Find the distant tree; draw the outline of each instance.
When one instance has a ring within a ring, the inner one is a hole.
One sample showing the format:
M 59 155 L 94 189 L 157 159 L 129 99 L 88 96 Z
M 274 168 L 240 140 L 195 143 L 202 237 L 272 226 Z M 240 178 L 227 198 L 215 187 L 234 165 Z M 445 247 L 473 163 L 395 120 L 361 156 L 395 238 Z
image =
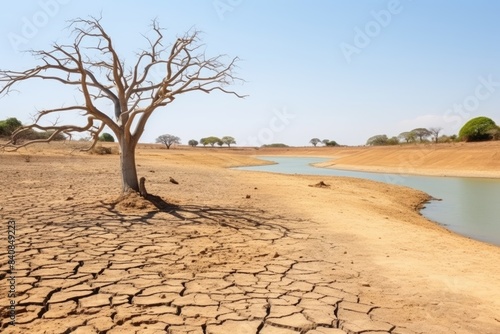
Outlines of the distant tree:
M 408 132 L 403 132 L 397 137 L 405 141 L 406 143 L 415 142 L 416 138 L 416 134 L 411 131 L 406 131 Z
M 192 139 L 188 141 L 188 144 L 193 147 L 197 146 L 199 143 L 197 140 Z
M 9 118 L 0 121 L 0 136 L 11 136 L 15 131 L 16 130 L 22 126 L 22 123 L 16 118 L 11 117 L 13 118 Z
M 388 138 L 387 135 L 383 134 L 385 135 L 377 135 L 373 136 L 368 139 L 366 144 L 372 146 L 376 146 L 387 145 Z
M 441 143 L 447 143 L 452 142 L 452 141 L 449 136 L 445 135 L 441 135 L 438 139 L 438 142 Z
M 323 139 L 321 142 L 325 145 L 326 145 L 331 141 L 328 139 Z
M 394 136 L 390 138 L 389 138 L 386 143 L 386 145 L 398 145 L 400 143 L 398 137 Z
M 435 143 L 438 143 L 439 137 L 439 133 L 441 132 L 442 128 L 438 127 L 432 127 L 428 129 L 432 136 Z
M 424 128 L 417 128 L 410 131 L 417 137 L 418 137 L 420 142 L 422 142 L 432 134 L 428 129 Z
M 318 138 L 312 138 L 309 143 L 310 143 L 314 146 L 316 147 L 318 143 L 319 143 L 322 141 Z
M 497 127 L 494 121 L 488 117 L 480 116 L 470 120 L 460 129 L 459 134 L 459 139 L 467 142 L 472 141 L 481 141 L 493 139 L 492 138 L 491 132 L 495 130 Z
M 221 147 L 225 144 L 224 143 L 222 140 L 218 140 L 220 141 L 217 141 L 217 145 Z
M 332 140 L 327 140 L 326 143 L 324 139 L 322 142 L 326 145 L 324 146 L 338 146 L 338 143 L 336 141 Z
M 214 147 L 214 145 L 221 141 L 221 139 L 215 136 L 209 136 L 211 137 L 203 138 L 202 137 L 201 142 L 204 146 L 209 145 L 213 147 Z
M 236 144 L 236 142 L 234 138 L 230 136 L 225 136 L 221 138 L 221 141 L 229 147 L 232 145 L 230 144 Z
M 457 135 L 453 134 L 455 135 L 446 136 L 448 135 L 441 135 L 438 140 L 439 143 L 449 143 L 457 141 Z
M 107 133 L 103 133 L 100 137 L 99 135 L 99 141 L 110 142 L 115 142 L 115 140 L 113 136 L 111 134 Z
M 168 134 L 164 134 L 156 138 L 156 143 L 160 143 L 165 144 L 168 150 L 173 144 L 180 144 L 180 138 L 176 136 Z

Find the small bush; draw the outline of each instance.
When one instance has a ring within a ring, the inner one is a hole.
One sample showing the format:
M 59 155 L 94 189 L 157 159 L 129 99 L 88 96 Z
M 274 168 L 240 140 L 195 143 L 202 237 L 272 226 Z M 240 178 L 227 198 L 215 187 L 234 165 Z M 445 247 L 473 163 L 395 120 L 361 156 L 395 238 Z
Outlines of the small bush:
M 270 144 L 262 145 L 262 147 L 280 148 L 289 147 L 288 145 L 281 143 L 272 143 L 274 144 Z
M 328 141 L 324 141 L 325 146 L 331 146 L 329 147 L 335 146 L 339 146 L 339 145 L 336 141 L 332 140 Z
M 92 149 L 92 153 L 100 155 L 112 154 L 112 148 L 108 147 L 104 147 L 99 145 L 100 146 L 96 146 Z
M 9 136 L 18 128 L 22 126 L 21 122 L 15 118 L 8 118 L 0 121 L 0 136 Z

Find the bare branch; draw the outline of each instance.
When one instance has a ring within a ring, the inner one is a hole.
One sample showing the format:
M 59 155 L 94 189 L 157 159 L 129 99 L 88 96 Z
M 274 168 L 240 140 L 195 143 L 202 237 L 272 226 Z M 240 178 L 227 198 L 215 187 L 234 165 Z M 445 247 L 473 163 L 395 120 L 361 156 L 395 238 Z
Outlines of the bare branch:
M 20 127 L 11 135 L 11 140 L 4 145 L 1 146 L 8 151 L 15 151 L 23 147 L 38 143 L 47 143 L 52 141 L 62 134 L 70 137 L 72 132 L 81 132 L 99 133 L 104 126 L 98 127 L 94 127 L 94 118 L 90 115 L 87 120 L 87 124 L 83 126 L 71 125 L 58 125 L 55 123 L 50 126 L 42 126 L 38 124 L 34 124 Z M 45 131 L 53 131 L 48 138 L 28 140 L 21 143 L 17 143 L 22 135 L 34 129 Z
M 127 155 L 127 167 L 122 169 L 124 190 L 137 188 L 137 184 L 133 150 L 144 131 L 147 122 L 156 110 L 173 102 L 181 94 L 198 91 L 203 93 L 220 92 L 242 98 L 246 97 L 228 88 L 232 83 L 245 82 L 234 73 L 240 58 L 230 58 L 224 55 L 206 57 L 204 45 L 200 43 L 200 32 L 195 30 L 189 31 L 175 40 L 168 48 L 164 47 L 164 34 L 156 20 L 152 20 L 150 37 L 145 35 L 147 48 L 138 52 L 136 62 L 129 68 L 119 57 L 113 41 L 101 24 L 101 18 L 90 17 L 86 19 L 78 18 L 70 22 L 74 40 L 69 44 L 53 44 L 49 50 L 30 50 L 31 55 L 40 61 L 39 66 L 23 71 L 0 70 L 0 97 L 7 95 L 14 90 L 19 83 L 26 81 L 45 80 L 60 84 L 66 87 L 75 87 L 82 100 L 81 105 L 42 110 L 36 115 L 34 124 L 23 127 L 15 132 L 7 147 L 11 149 L 16 149 L 38 142 L 49 142 L 61 134 L 69 136 L 73 133 L 90 133 L 93 140 L 90 149 L 95 146 L 99 135 L 106 126 L 113 131 Z M 60 125 L 56 123 L 48 126 L 39 125 L 50 116 L 75 111 L 87 117 L 87 125 Z M 23 143 L 15 142 L 24 133 L 37 130 L 52 131 L 49 138 L 33 140 Z M 95 102 L 103 99 L 113 104 L 111 110 L 105 112 L 99 109 Z

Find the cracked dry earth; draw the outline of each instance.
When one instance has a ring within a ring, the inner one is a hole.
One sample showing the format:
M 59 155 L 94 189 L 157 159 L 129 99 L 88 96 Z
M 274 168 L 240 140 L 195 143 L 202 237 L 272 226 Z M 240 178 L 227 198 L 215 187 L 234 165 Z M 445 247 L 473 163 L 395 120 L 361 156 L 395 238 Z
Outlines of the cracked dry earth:
M 17 220 L 16 261 L 16 326 L 9 325 L 7 293 L 0 294 L 0 328 L 2 333 L 88 333 L 111 334 L 121 333 L 262 334 L 336 334 L 415 333 L 406 328 L 384 321 L 378 307 L 360 298 L 358 290 L 351 285 L 350 279 L 360 275 L 322 252 L 336 248 L 335 243 L 310 234 L 307 229 L 313 223 L 273 214 L 253 207 L 244 199 L 228 201 L 232 205 L 222 206 L 197 198 L 199 205 L 178 205 L 159 210 L 124 208 L 98 201 L 106 196 L 106 190 L 119 187 L 115 158 L 91 163 L 85 158 L 41 158 L 32 159 L 28 166 L 20 158 L 2 165 L 6 197 L 0 214 L 2 221 L 11 216 Z M 205 174 L 193 173 L 189 175 L 200 197 L 208 198 L 222 187 L 235 198 L 224 172 L 205 170 Z M 6 247 L 0 248 L 0 274 L 3 292 L 8 274 Z M 193 189 L 183 192 L 170 185 L 173 197 L 184 203 L 194 203 Z M 157 172 L 154 183 L 159 188 L 168 188 L 168 177 Z M 182 185 L 188 183 L 181 169 L 174 169 Z M 207 182 L 216 178 L 217 184 Z
M 362 303 L 357 296 L 341 289 L 343 277 L 337 275 L 335 262 L 311 260 L 301 255 L 302 243 L 309 236 L 287 230 L 279 217 L 268 217 L 265 212 L 244 212 L 230 209 L 187 207 L 160 213 L 148 218 L 132 214 L 120 217 L 108 207 L 87 205 L 49 211 L 27 210 L 22 214 L 30 223 L 19 228 L 18 234 L 22 236 L 17 247 L 17 326 L 8 326 L 6 307 L 2 309 L 2 332 L 7 333 L 212 333 L 297 333 L 320 334 L 361 333 L 407 333 L 391 324 L 371 319 L 370 312 L 377 306 Z M 66 223 L 49 223 L 61 215 L 74 217 Z M 283 249 L 294 249 L 285 255 L 273 251 L 277 244 Z M 1 279 L 6 277 L 5 263 L 2 263 Z M 202 223 L 204 232 L 199 232 Z

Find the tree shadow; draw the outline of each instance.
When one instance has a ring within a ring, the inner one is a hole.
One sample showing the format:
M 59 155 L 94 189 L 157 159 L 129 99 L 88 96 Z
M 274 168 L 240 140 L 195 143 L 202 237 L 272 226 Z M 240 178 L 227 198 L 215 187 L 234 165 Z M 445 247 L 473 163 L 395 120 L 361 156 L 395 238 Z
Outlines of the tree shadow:
M 254 208 L 248 208 L 213 206 L 190 204 L 185 205 L 169 203 L 159 196 L 148 194 L 143 200 L 148 202 L 153 205 L 156 210 L 139 210 L 133 213 L 134 216 L 139 215 L 138 219 L 143 223 L 150 224 L 149 220 L 155 218 L 158 214 L 165 213 L 181 221 L 185 224 L 195 224 L 199 225 L 208 224 L 213 224 L 237 230 L 244 229 L 256 229 L 272 231 L 287 235 L 291 230 L 282 223 L 288 221 L 303 221 L 288 218 L 278 215 L 272 215 L 263 210 Z M 101 207 L 105 209 L 111 214 L 125 219 L 130 215 L 120 209 L 117 202 L 109 203 L 101 202 Z

